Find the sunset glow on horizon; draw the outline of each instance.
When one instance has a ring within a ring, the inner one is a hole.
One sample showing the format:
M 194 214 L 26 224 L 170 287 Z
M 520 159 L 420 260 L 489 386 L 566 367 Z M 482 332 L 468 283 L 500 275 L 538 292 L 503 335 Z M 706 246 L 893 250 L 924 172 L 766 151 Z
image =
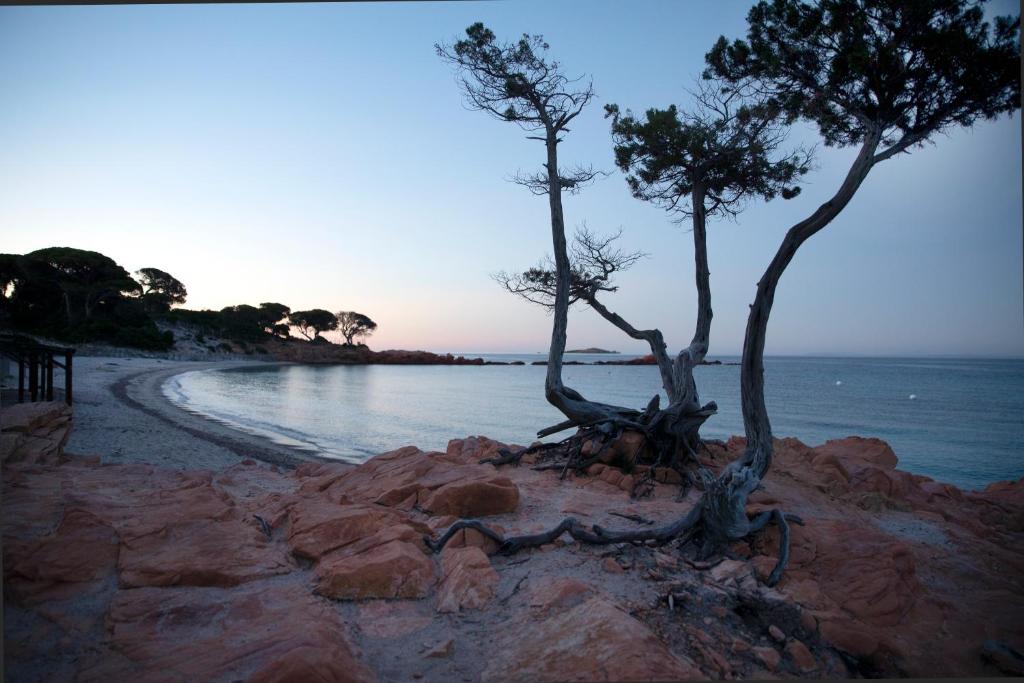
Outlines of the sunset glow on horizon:
M 7 104 L 0 114 L 0 253 L 22 253 L 50 246 L 68 246 L 105 253 L 131 272 L 147 266 L 166 270 L 186 284 L 190 310 L 277 301 L 294 309 L 359 310 L 379 324 L 369 346 L 452 352 L 547 352 L 551 320 L 545 311 L 508 295 L 490 276 L 498 271 L 530 268 L 552 250 L 547 201 L 506 180 L 518 170 L 533 171 L 543 162 L 543 147 L 516 127 L 466 109 L 452 72 L 434 53 L 433 43 L 452 40 L 474 21 L 483 21 L 505 40 L 526 32 L 543 34 L 567 73 L 592 77 L 598 97 L 568 134 L 560 152 L 567 166 L 578 163 L 613 172 L 612 144 L 602 105 L 613 102 L 636 111 L 690 101 L 685 90 L 703 69 L 703 56 L 718 36 L 743 37 L 750 3 L 638 2 L 629 9 L 607 1 L 578 6 L 532 2 L 398 3 L 49 7 L 0 7 L 0 82 Z M 935 144 L 880 164 L 841 217 L 804 246 L 782 281 L 768 335 L 768 354 L 1024 356 L 1024 289 L 1022 279 L 1021 123 L 1017 114 L 939 137 Z M 622 248 L 650 254 L 621 276 L 606 304 L 639 327 L 660 327 L 673 350 L 690 341 L 695 313 L 692 236 L 667 213 L 633 198 L 618 171 L 564 201 L 568 233 L 583 222 L 600 234 L 623 228 Z M 812 128 L 796 126 L 791 143 L 818 144 L 816 163 L 796 200 L 753 204 L 736 220 L 708 224 L 714 316 L 709 357 L 738 354 L 756 283 L 789 226 L 808 215 L 837 188 L 855 150 L 825 148 Z M 648 349 L 582 307 L 569 315 L 569 348 L 595 346 L 641 354 Z M 1016 13 L 1016 3 L 992 2 L 991 12 Z

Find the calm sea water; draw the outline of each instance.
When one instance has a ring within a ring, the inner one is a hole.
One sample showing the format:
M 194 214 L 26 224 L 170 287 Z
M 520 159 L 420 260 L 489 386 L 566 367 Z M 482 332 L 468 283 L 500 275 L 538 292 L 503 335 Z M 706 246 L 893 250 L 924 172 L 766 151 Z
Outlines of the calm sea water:
M 544 366 L 266 366 L 232 370 L 203 370 L 179 375 L 164 386 L 165 394 L 182 407 L 279 442 L 355 463 L 385 451 L 411 444 L 427 450 L 443 450 L 449 439 L 478 434 L 513 443 L 530 444 L 537 430 L 560 421 L 561 415 L 543 400 Z M 991 482 L 1024 476 L 1024 360 L 928 360 L 777 357 L 766 359 L 766 398 L 775 435 L 796 437 L 811 445 L 851 435 L 874 436 L 890 442 L 900 460 L 900 467 L 966 488 L 980 488 Z M 659 374 L 654 366 L 566 366 L 565 382 L 589 398 L 641 409 L 660 388 Z M 715 399 L 720 409 L 701 432 L 710 439 L 743 433 L 739 401 L 739 367 L 732 365 L 698 367 L 697 377 L 703 401 Z M 543 355 L 491 355 L 488 360 L 539 360 Z M 609 356 L 578 355 L 574 360 L 607 360 Z

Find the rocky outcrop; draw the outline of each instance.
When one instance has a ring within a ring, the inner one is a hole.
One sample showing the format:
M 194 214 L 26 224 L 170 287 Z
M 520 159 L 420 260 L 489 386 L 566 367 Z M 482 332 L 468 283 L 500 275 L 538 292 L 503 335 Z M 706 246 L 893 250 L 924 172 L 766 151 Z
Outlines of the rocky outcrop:
M 53 464 L 57 462 L 70 434 L 72 423 L 72 409 L 63 402 L 36 402 L 34 403 L 22 403 L 4 407 L 0 412 L 0 463 L 45 464 Z
M 511 558 L 499 554 L 497 543 L 472 528 L 459 531 L 439 556 L 429 552 L 423 537 L 435 537 L 460 517 L 484 517 L 489 526 L 508 536 L 548 529 L 569 514 L 585 523 L 617 528 L 634 523 L 609 512 L 662 522 L 679 517 L 700 497 L 692 490 L 680 499 L 678 474 L 656 470 L 652 495 L 641 500 L 628 497 L 639 474 L 623 459 L 637 444 L 623 442 L 584 475 L 561 480 L 556 472 L 478 464 L 506 445 L 479 436 L 451 441 L 444 454 L 405 447 L 354 466 L 338 463 L 305 464 L 287 473 L 246 460 L 222 472 L 184 472 L 137 465 L 113 465 L 61 453 L 59 433 L 49 451 L 7 459 L 2 470 L 6 664 L 12 678 L 108 680 L 409 680 L 623 680 L 792 677 L 995 675 L 1018 671 L 1022 648 L 1019 619 L 1024 600 L 1024 481 L 999 483 L 972 493 L 898 470 L 896 456 L 884 441 L 851 437 L 812 448 L 790 438 L 777 441 L 774 469 L 749 500 L 749 514 L 778 508 L 801 515 L 806 523 L 792 526 L 790 566 L 775 589 L 761 584 L 779 554 L 776 528 L 732 546 L 729 557 L 700 564 L 689 549 L 626 544 L 592 547 L 561 539 Z M 4 414 L 2 434 L 46 438 L 71 425 L 67 412 L 52 405 Z M 714 470 L 743 451 L 742 438 L 710 445 L 706 465 Z

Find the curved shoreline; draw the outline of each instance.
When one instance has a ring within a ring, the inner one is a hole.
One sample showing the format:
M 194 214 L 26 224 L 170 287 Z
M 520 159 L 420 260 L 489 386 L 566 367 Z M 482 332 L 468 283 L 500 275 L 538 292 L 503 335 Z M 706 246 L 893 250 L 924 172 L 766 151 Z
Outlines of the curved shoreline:
M 240 459 L 251 458 L 286 468 L 293 468 L 304 462 L 324 462 L 328 459 L 233 428 L 200 413 L 187 410 L 177 405 L 164 394 L 163 386 L 175 376 L 197 370 L 221 370 L 247 366 L 251 363 L 243 361 L 218 363 L 200 362 L 183 367 L 155 370 L 146 370 L 120 378 L 110 388 L 111 393 L 122 403 L 159 419 L 179 430 L 236 454 Z M 283 365 L 291 363 L 280 362 L 271 365 Z
M 249 457 L 271 465 L 292 469 L 302 463 L 332 461 L 326 458 L 235 429 L 174 404 L 163 392 L 163 384 L 177 375 L 196 370 L 209 370 L 251 366 L 257 361 L 169 361 L 161 359 L 106 357 L 84 357 L 76 361 L 74 423 L 67 446 L 67 452 L 99 456 L 104 463 L 134 463 L 181 469 L 224 470 Z

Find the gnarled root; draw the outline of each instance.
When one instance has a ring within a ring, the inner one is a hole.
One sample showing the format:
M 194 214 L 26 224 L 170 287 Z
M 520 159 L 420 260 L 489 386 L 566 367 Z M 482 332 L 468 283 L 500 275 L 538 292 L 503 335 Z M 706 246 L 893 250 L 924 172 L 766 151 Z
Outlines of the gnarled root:
M 688 542 L 703 531 L 704 539 L 700 555 L 702 560 L 717 551 L 719 535 L 706 528 L 708 521 L 705 514 L 705 506 L 703 498 L 683 517 L 666 525 L 639 529 L 616 531 L 593 525 L 589 530 L 573 517 L 566 518 L 551 530 L 528 535 L 507 537 L 488 527 L 478 520 L 457 520 L 436 541 L 429 537 L 424 537 L 425 544 L 435 553 L 439 553 L 458 531 L 464 529 L 474 529 L 498 544 L 500 553 L 510 555 L 527 548 L 536 547 L 550 543 L 567 532 L 574 540 L 593 545 L 604 545 L 631 542 L 652 542 L 661 546 L 675 540 Z M 780 548 L 778 562 L 764 584 L 775 586 L 781 578 L 789 557 L 789 527 L 787 521 L 803 525 L 802 519 L 795 515 L 785 514 L 777 509 L 757 515 L 748 521 L 748 533 L 739 538 L 760 531 L 772 521 L 780 527 Z

